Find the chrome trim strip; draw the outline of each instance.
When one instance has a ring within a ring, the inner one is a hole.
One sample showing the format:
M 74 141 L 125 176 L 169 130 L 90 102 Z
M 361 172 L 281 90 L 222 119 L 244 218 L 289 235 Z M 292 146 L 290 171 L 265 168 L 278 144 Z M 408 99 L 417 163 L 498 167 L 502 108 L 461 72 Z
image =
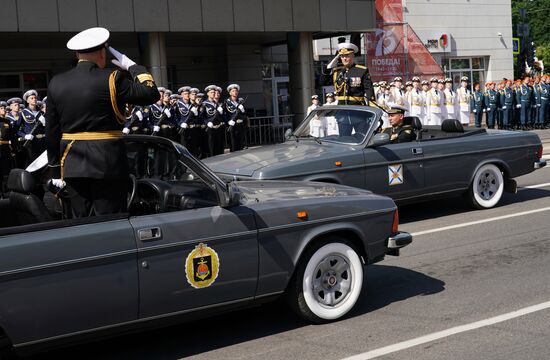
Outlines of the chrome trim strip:
M 127 325 L 137 324 L 153 320 L 165 318 L 208 309 L 220 306 L 236 304 L 242 302 L 246 302 L 254 300 L 254 297 L 247 297 L 245 298 L 229 301 L 219 304 L 214 304 L 196 308 L 190 309 L 159 315 L 134 320 L 112 325 L 108 325 L 96 328 L 79 331 L 47 338 L 13 345 L 15 349 L 33 345 L 74 336 L 82 335 L 98 331 L 107 330 Z
M 133 250 L 128 250 L 112 253 L 101 255 L 93 256 L 71 260 L 63 261 L 41 265 L 40 265 L 13 270 L 0 272 L 0 277 L 28 272 L 67 266 L 84 263 L 86 262 L 97 261 L 114 257 L 118 257 L 131 254 L 137 254 L 137 249 L 131 249 Z
M 191 244 L 202 242 L 207 242 L 211 243 L 216 241 L 234 238 L 239 238 L 245 236 L 253 235 L 257 235 L 257 230 L 250 230 L 252 231 L 247 231 L 236 233 L 222 235 L 209 237 L 200 238 L 169 243 L 167 244 L 162 244 L 140 247 L 138 249 L 139 254 L 146 252 L 155 250 L 175 247 L 184 246 Z

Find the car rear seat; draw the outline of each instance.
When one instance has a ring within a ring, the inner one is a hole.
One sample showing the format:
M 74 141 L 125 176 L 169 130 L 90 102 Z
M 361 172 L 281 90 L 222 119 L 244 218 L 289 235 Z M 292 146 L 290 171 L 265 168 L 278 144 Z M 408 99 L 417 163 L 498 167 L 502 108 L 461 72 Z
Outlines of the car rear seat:
M 422 124 L 420 120 L 417 116 L 408 116 L 403 118 L 403 124 L 406 125 L 410 125 L 414 131 L 416 136 L 416 140 L 421 140 L 422 138 Z
M 447 119 L 442 122 L 441 126 L 441 130 L 446 133 L 447 133 L 447 136 L 455 136 L 459 135 L 456 133 L 464 133 L 464 129 L 462 124 L 461 124 L 459 120 L 455 119 Z
M 11 190 L 8 196 L 10 207 L 15 210 L 19 225 L 31 224 L 53 220 L 43 202 L 35 193 L 38 189 L 38 185 L 32 173 L 22 169 L 12 169 L 8 177 L 7 188 Z

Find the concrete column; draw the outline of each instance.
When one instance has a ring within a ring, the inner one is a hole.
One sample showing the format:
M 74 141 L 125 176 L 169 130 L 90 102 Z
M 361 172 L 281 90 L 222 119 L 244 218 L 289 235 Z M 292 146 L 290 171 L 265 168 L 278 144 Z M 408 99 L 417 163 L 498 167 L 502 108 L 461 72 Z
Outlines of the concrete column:
M 148 67 L 154 79 L 157 86 L 167 86 L 168 84 L 167 68 L 166 47 L 165 34 L 161 32 L 153 32 L 149 33 L 148 32 L 147 45 L 144 50 L 145 65 Z
M 307 107 L 309 106 L 314 90 L 313 51 L 312 36 L 310 32 L 292 32 L 287 34 L 288 59 L 289 65 L 289 81 L 291 105 L 291 109 L 294 115 L 294 129 L 303 120 L 306 114 Z

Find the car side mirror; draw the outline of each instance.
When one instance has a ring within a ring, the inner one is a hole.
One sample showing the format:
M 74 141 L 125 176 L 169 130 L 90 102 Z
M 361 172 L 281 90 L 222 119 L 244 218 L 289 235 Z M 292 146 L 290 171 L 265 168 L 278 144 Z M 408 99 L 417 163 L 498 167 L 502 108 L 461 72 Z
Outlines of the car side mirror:
M 231 182 L 227 184 L 227 205 L 222 207 L 228 207 L 240 205 L 241 201 L 241 194 L 239 188 L 233 183 Z
M 286 130 L 284 134 L 285 141 L 286 140 L 288 140 L 292 134 L 292 128 L 291 130 L 290 128 Z
M 389 134 L 383 133 L 378 133 L 373 136 L 369 142 L 368 147 L 374 148 L 380 146 L 386 145 L 390 143 L 390 138 Z

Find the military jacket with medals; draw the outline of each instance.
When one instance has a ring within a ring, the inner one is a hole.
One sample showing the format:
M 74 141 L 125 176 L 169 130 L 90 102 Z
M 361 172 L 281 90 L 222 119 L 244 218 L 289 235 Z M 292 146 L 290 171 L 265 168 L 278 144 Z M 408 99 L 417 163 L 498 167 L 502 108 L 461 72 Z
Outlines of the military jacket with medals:
M 23 137 L 26 135 L 31 133 L 35 126 L 37 126 L 37 130 L 35 130 L 35 135 L 44 134 L 45 130 L 45 126 L 40 123 L 38 119 L 43 115 L 43 111 L 38 111 L 35 113 L 29 108 L 25 108 L 21 113 L 21 124 L 18 129 L 17 134 L 19 137 Z
M 214 126 L 216 126 L 220 125 L 223 121 L 217 110 L 218 104 L 205 100 L 207 101 L 203 101 L 202 106 L 203 109 L 202 114 L 203 122 L 206 126 L 209 122 L 212 122 Z
M 416 137 L 411 126 L 409 125 L 399 125 L 385 128 L 382 132 L 390 135 L 390 143 L 397 143 L 410 142 L 416 139 Z
M 232 98 L 227 98 L 224 102 L 224 108 L 225 122 L 227 123 L 232 120 L 236 122 L 235 126 L 239 126 L 246 125 L 246 111 L 242 112 L 238 107 L 243 104 L 244 100 L 240 97 L 237 102 L 230 99 Z
M 353 64 L 350 67 L 340 66 L 333 69 L 330 75 L 323 74 L 321 78 L 321 83 L 326 86 L 329 85 L 333 85 L 336 100 L 338 100 L 338 104 L 349 105 L 365 105 L 365 98 L 370 101 L 375 101 L 373 84 L 367 67 L 361 65 Z
M 99 68 L 95 63 L 88 61 L 79 61 L 75 68 L 53 77 L 48 86 L 46 121 L 46 138 L 48 154 L 48 163 L 52 177 L 57 178 L 61 177 L 61 160 L 64 156 L 64 177 L 111 178 L 124 178 L 128 176 L 128 162 L 124 142 L 119 138 L 104 140 L 62 140 L 63 133 L 73 137 L 79 133 L 81 137 L 85 133 L 93 135 L 118 132 L 120 136 L 125 121 L 124 110 L 127 103 L 138 105 L 149 105 L 159 99 L 159 93 L 151 75 L 147 73 L 146 67 L 135 64 L 126 71 Z M 68 143 L 73 144 L 67 152 Z

